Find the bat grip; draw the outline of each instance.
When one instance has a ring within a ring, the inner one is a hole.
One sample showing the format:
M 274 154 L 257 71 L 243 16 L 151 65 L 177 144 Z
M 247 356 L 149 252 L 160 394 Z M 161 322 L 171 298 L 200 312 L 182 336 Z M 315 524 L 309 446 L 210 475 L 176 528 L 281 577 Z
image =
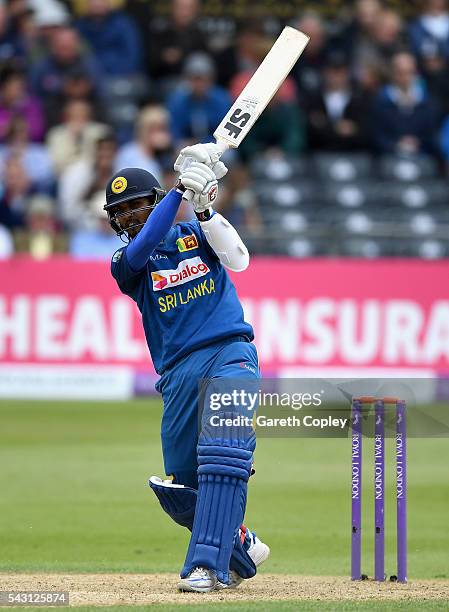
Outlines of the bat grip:
M 193 157 L 189 156 L 184 159 L 184 160 L 180 170 L 181 174 L 184 171 L 195 161 Z M 192 200 L 194 196 L 194 192 L 192 190 L 188 189 L 186 189 L 183 195 L 183 199 L 190 201 Z
M 194 192 L 192 190 L 188 189 L 183 193 L 183 199 L 189 201 L 191 201 L 192 200 L 194 196 Z

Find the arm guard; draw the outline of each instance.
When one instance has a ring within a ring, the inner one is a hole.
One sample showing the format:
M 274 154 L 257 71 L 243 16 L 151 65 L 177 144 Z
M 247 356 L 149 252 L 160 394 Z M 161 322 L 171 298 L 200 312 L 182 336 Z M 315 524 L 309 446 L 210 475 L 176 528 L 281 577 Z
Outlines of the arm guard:
M 249 254 L 247 249 L 234 227 L 219 213 L 214 213 L 211 218 L 205 221 L 200 221 L 201 228 L 208 243 L 214 251 L 223 265 L 227 268 L 236 272 L 240 272 L 246 269 L 249 264 Z

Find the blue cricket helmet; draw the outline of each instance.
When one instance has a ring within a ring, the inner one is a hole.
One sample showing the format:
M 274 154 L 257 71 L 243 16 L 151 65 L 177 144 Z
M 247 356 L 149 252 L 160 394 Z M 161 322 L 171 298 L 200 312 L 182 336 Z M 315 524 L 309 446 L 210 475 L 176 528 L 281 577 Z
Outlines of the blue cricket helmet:
M 106 204 L 104 208 L 108 215 L 110 225 L 119 236 L 126 234 L 129 229 L 134 229 L 142 227 L 143 223 L 136 224 L 132 222 L 132 212 L 147 210 L 151 212 L 166 194 L 155 177 L 149 172 L 140 168 L 125 168 L 116 173 L 109 181 L 106 190 Z M 150 201 L 147 206 L 140 207 L 131 212 L 124 212 L 120 210 L 120 205 L 142 197 L 147 197 Z M 127 226 L 123 226 L 121 219 L 130 217 L 131 224 Z

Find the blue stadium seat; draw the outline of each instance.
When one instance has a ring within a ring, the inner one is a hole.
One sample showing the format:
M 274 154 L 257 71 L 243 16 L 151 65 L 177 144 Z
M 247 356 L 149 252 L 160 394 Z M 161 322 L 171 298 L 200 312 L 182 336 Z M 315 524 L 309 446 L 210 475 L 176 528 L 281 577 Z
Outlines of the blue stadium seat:
M 279 211 L 274 208 L 266 208 L 261 211 L 263 221 L 266 227 L 267 235 L 270 237 L 278 233 L 285 235 L 294 234 L 296 235 L 300 233 L 306 232 L 309 225 L 309 221 L 306 215 L 302 212 L 296 210 L 288 211 L 279 214 Z
M 384 179 L 405 182 L 415 182 L 436 177 L 438 174 L 438 166 L 436 160 L 426 155 L 409 156 L 391 155 L 387 155 L 380 158 L 379 167 L 380 176 Z
M 347 210 L 358 209 L 372 205 L 379 206 L 382 202 L 382 194 L 379 194 L 379 186 L 378 182 L 365 180 L 346 183 L 338 183 L 326 182 L 323 188 L 327 204 L 337 206 Z
M 346 237 L 339 242 L 338 255 L 350 257 L 373 259 L 382 256 L 391 256 L 391 246 L 388 241 L 376 238 L 362 238 Z
M 297 157 L 292 158 L 287 156 L 275 156 L 267 154 L 263 156 L 258 156 L 252 164 L 250 170 L 253 177 L 257 180 L 267 180 L 275 182 L 283 182 L 305 177 L 308 175 L 309 169 L 308 159 Z
M 433 180 L 435 181 L 428 181 L 403 185 L 396 183 L 395 187 L 397 194 L 398 200 L 401 204 L 410 209 L 422 209 L 428 207 L 434 209 L 440 207 L 446 208 L 448 203 L 449 184 L 445 181 Z
M 336 182 L 352 182 L 358 180 L 371 177 L 373 165 L 371 155 L 360 153 L 349 154 L 345 153 L 318 153 L 313 158 L 313 165 L 317 176 L 320 180 L 324 180 Z
M 281 237 L 275 239 L 271 241 L 272 254 L 281 255 L 297 258 L 306 258 L 330 255 L 329 242 L 325 237 L 313 237 L 301 236 L 287 240 Z
M 256 192 L 258 201 L 261 207 L 275 207 L 284 209 L 291 208 L 299 208 L 305 206 L 312 205 L 321 199 L 321 195 L 317 189 L 315 184 L 309 181 L 304 181 L 281 182 L 278 183 L 265 181 L 256 185 Z

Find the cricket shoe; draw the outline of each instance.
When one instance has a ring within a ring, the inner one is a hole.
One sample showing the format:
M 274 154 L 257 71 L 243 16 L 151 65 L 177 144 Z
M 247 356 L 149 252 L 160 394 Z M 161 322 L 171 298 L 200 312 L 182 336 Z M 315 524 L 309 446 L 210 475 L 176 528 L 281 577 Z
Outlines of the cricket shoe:
M 233 570 L 229 571 L 230 579 L 229 584 L 220 582 L 213 571 L 207 568 L 197 567 L 185 578 L 181 579 L 178 583 L 178 590 L 185 592 L 194 592 L 205 593 L 225 589 L 232 589 L 237 588 L 244 579 Z M 268 546 L 261 541 L 255 534 L 245 527 L 243 525 L 239 532 L 244 548 L 256 566 L 257 567 L 267 560 L 270 554 L 270 550 Z
M 225 588 L 228 586 L 219 581 L 213 571 L 207 568 L 200 567 L 196 567 L 189 573 L 187 577 L 181 579 L 178 583 L 178 590 L 182 592 L 192 592 L 205 593 Z
M 258 538 L 255 533 L 250 531 L 249 529 L 242 525 L 239 531 L 239 534 L 242 540 L 243 546 L 255 565 L 258 567 L 267 560 L 270 554 L 270 548 Z M 236 571 L 232 570 L 230 572 L 230 582 L 228 585 L 224 585 L 224 588 L 237 588 L 242 583 L 243 579 Z

